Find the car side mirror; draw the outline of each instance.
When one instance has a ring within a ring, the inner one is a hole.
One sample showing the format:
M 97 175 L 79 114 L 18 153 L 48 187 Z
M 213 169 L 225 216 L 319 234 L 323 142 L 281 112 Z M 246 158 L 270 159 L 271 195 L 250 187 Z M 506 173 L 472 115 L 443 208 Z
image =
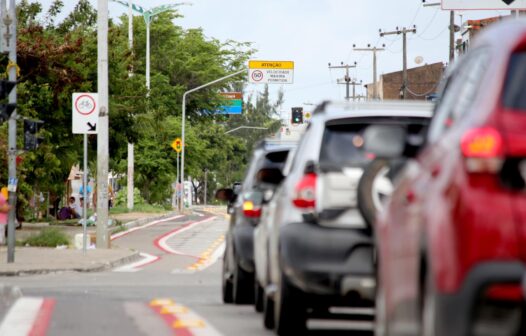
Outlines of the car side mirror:
M 376 158 L 387 159 L 400 158 L 405 152 L 407 132 L 405 128 L 395 125 L 372 125 L 366 129 L 363 136 L 364 138 L 364 147 L 366 152 L 374 154 Z
M 278 185 L 283 181 L 284 177 L 280 168 L 264 168 L 260 170 L 259 170 L 257 174 L 256 178 L 258 182 L 265 183 L 273 185 Z
M 216 199 L 223 201 L 231 202 L 235 200 L 236 195 L 233 189 L 228 188 L 224 188 L 216 191 L 215 196 Z

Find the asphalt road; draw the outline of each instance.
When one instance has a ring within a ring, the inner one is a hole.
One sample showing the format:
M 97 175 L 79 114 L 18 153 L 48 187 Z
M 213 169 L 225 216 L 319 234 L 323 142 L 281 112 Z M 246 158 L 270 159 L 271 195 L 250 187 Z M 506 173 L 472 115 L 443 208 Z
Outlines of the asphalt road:
M 127 234 L 114 241 L 117 246 L 134 248 L 144 254 L 141 261 L 106 272 L 85 274 L 73 272 L 10 278 L 0 278 L 0 283 L 19 287 L 24 295 L 8 311 L 0 309 L 3 321 L 0 325 L 0 335 L 107 335 L 248 335 L 253 336 L 274 334 L 263 328 L 261 317 L 251 306 L 224 305 L 221 300 L 221 288 L 220 277 L 222 252 L 224 248 L 224 234 L 228 224 L 224 215 L 196 214 L 189 217 L 183 217 L 149 226 Z M 309 321 L 309 335 L 371 335 L 371 322 L 351 321 L 344 319 Z

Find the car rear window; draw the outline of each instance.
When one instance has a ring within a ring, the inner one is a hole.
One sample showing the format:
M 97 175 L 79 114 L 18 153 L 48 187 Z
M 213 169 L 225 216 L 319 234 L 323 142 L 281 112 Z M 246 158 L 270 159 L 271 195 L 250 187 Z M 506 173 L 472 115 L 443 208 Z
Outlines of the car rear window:
M 352 166 L 361 165 L 369 161 L 364 151 L 363 144 L 364 144 L 362 135 L 365 128 L 365 124 L 339 124 L 337 125 L 327 125 L 324 132 L 320 154 L 320 164 L 324 165 L 325 164 L 345 166 Z
M 526 111 L 526 51 L 514 52 L 510 59 L 505 82 L 503 94 L 503 103 L 504 107 L 511 109 Z

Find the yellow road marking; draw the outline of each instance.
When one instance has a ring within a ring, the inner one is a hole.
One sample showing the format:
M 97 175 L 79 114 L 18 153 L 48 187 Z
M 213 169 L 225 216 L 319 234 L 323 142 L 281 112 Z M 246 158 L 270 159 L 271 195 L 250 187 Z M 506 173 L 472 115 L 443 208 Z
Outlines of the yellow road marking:
M 206 325 L 204 321 L 202 320 L 176 320 L 172 325 L 173 329 L 188 328 L 204 328 Z
M 157 306 L 163 306 L 170 305 L 174 305 L 175 303 L 173 300 L 169 299 L 155 299 L 150 302 L 150 306 L 156 307 Z
M 176 305 L 172 305 L 174 306 L 163 306 L 160 311 L 161 314 L 183 314 L 188 312 L 189 311 L 187 307 Z

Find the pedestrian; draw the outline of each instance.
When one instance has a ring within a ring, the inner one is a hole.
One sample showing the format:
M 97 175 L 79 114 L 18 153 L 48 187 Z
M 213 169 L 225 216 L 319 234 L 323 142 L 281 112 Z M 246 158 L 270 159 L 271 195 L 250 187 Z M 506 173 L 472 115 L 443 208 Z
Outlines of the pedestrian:
M 6 231 L 8 220 L 8 213 L 10 209 L 10 206 L 9 206 L 7 197 L 6 197 L 4 192 L 0 192 L 0 245 L 1 245 L 5 244 L 5 240 L 6 236 L 7 236 Z

